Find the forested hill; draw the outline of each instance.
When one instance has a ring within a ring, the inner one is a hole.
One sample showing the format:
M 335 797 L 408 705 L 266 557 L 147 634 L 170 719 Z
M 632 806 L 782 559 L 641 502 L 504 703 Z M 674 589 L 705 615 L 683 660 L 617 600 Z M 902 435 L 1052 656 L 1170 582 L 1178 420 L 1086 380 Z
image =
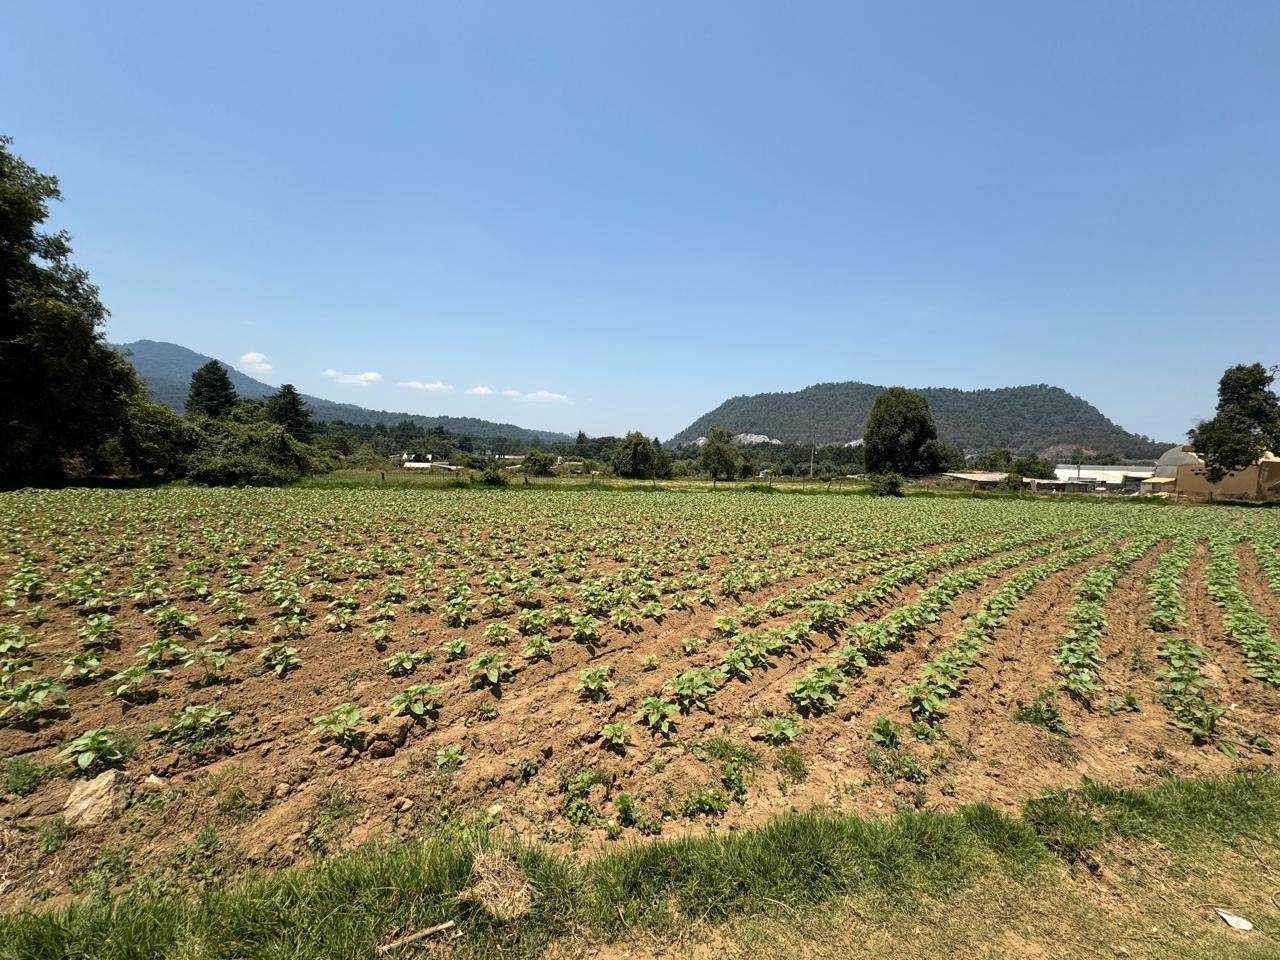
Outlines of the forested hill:
M 341 420 L 355 424 L 385 424 L 389 427 L 407 419 L 425 428 L 440 427 L 454 434 L 475 437 L 500 437 L 528 441 L 535 439 L 552 442 L 571 439 L 567 434 L 531 429 L 469 417 L 431 416 L 375 410 L 307 395 L 302 395 L 316 420 L 327 422 Z M 178 411 L 182 411 L 188 395 L 191 373 L 213 359 L 177 344 L 140 339 L 130 344 L 112 345 L 113 349 L 125 354 L 147 385 L 155 401 Z M 239 396 L 250 398 L 263 398 L 275 392 L 276 388 L 246 375 L 222 362 Z
M 1128 458 L 1143 459 L 1156 457 L 1171 445 L 1125 431 L 1084 400 L 1057 387 L 1041 385 L 975 390 L 927 388 L 917 390 L 928 399 L 942 441 L 973 452 L 1004 446 L 1020 452 L 1058 455 L 1078 447 L 1097 452 L 1113 452 Z M 884 387 L 858 382 L 819 383 L 798 391 L 734 397 L 700 418 L 673 438 L 674 443 L 688 442 L 706 434 L 710 426 L 722 427 L 734 433 L 762 434 L 786 442 L 844 443 L 861 437 L 874 400 Z

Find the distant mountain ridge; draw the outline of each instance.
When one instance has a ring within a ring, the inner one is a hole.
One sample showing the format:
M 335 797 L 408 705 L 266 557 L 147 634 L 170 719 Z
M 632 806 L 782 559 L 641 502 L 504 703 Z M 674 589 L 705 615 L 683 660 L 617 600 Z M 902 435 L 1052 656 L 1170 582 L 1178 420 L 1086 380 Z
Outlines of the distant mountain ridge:
M 1019 452 L 1058 456 L 1078 447 L 1097 452 L 1113 452 L 1130 459 L 1156 458 L 1171 445 L 1124 430 L 1083 399 L 1053 385 L 1035 385 L 975 390 L 929 387 L 915 390 L 927 399 L 943 441 L 971 452 L 1006 447 Z M 816 384 L 797 391 L 732 397 L 674 436 L 672 443 L 691 442 L 715 425 L 736 434 L 761 434 L 792 443 L 846 443 L 861 437 L 874 400 L 885 387 L 855 381 Z
M 470 417 L 432 416 L 370 409 L 353 404 L 336 402 L 308 395 L 302 395 L 316 420 L 327 422 L 342 420 L 356 424 L 384 424 L 390 427 L 406 419 L 427 429 L 439 427 L 456 434 L 478 437 L 504 437 L 525 441 L 538 440 L 553 442 L 571 439 L 568 434 L 532 429 Z M 213 359 L 177 344 L 150 340 L 140 340 L 127 344 L 110 346 L 127 357 L 149 389 L 155 401 L 178 411 L 183 410 L 189 391 L 191 373 Z M 222 361 L 218 361 L 226 370 L 238 394 L 248 398 L 263 398 L 275 392 L 276 388 L 246 375 Z

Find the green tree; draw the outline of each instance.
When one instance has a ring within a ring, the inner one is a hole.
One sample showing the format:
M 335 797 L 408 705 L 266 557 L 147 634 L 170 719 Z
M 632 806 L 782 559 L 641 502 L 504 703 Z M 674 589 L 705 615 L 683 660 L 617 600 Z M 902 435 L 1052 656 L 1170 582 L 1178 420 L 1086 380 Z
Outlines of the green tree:
M 656 435 L 652 441 L 652 445 L 654 453 L 654 477 L 661 479 L 671 479 L 673 475 L 672 461 Z
M 1009 468 L 1012 473 L 1024 478 L 1051 480 L 1056 479 L 1055 465 L 1037 456 L 1019 458 L 1013 461 Z
M 274 485 L 292 482 L 317 469 L 318 465 L 313 460 L 314 451 L 291 437 L 281 426 L 268 422 L 240 423 L 227 419 L 197 420 L 198 445 L 188 459 L 186 475 L 199 482 L 214 485 L 248 484 L 253 485 Z
M 273 422 L 283 427 L 289 435 L 302 442 L 308 442 L 315 430 L 310 411 L 293 385 L 286 383 L 266 400 L 266 410 L 268 418 Z
M 1014 460 L 1012 452 L 1006 448 L 996 448 L 979 455 L 974 462 L 974 467 L 979 470 L 990 471 L 1010 471 Z
M 937 469 L 937 431 L 926 400 L 923 396 L 900 387 L 889 387 L 880 394 L 873 405 L 864 434 L 864 455 L 867 472 L 875 474 L 898 473 L 908 476 L 919 476 Z
M 1204 421 L 1187 433 L 1193 448 L 1205 462 L 1207 479 L 1217 483 L 1227 473 L 1253 464 L 1269 449 L 1273 451 L 1280 449 L 1280 398 L 1270 389 L 1276 375 L 1276 368 L 1266 369 L 1260 363 L 1236 365 L 1225 371 L 1219 383 L 1216 415 L 1210 420 Z
M 966 458 L 964 452 L 960 448 L 935 440 L 926 444 L 923 451 L 925 460 L 934 465 L 931 469 L 938 471 L 952 471 L 963 470 L 966 465 Z
M 702 446 L 698 459 L 700 469 L 710 475 L 714 482 L 720 478 L 732 478 L 737 473 L 738 457 L 732 441 L 732 436 L 727 429 L 712 426 L 707 432 L 705 442 Z
M 0 482 L 5 485 L 53 481 L 62 478 L 65 462 L 76 457 L 93 465 L 102 440 L 119 435 L 127 419 L 129 403 L 142 395 L 142 389 L 130 365 L 105 344 L 100 328 L 107 313 L 86 273 L 72 264 L 69 234 L 39 229 L 48 217 L 48 202 L 62 199 L 56 178 L 39 172 L 8 150 L 12 139 L 0 136 Z
M 611 469 L 618 476 L 636 479 L 655 479 L 657 465 L 654 447 L 645 435 L 637 431 L 631 431 L 615 445 L 611 458 Z
M 525 475 L 544 477 L 552 475 L 552 469 L 556 461 L 555 456 L 548 452 L 537 449 L 532 449 L 525 455 L 522 465 Z
M 224 365 L 214 359 L 192 373 L 189 394 L 185 407 L 187 414 L 204 416 L 216 419 L 227 418 L 237 402 L 237 395 Z

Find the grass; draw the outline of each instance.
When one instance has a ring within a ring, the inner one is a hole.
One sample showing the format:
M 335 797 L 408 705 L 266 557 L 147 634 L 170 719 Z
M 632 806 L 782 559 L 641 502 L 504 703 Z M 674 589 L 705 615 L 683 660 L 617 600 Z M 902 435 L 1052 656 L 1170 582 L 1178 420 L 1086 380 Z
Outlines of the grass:
M 234 886 L 190 899 L 136 891 L 113 899 L 99 895 L 60 910 L 0 917 L 0 957 L 106 960 L 165 956 L 280 959 L 373 957 L 376 945 L 404 933 L 454 919 L 462 935 L 450 944 L 456 956 L 539 956 L 553 946 L 645 939 L 671 943 L 714 924 L 743 929 L 785 911 L 789 931 L 813 917 L 854 908 L 888 925 L 919 909 L 964 918 L 974 891 L 998 884 L 1015 911 L 1020 903 L 1038 903 L 1081 862 L 1092 864 L 1115 855 L 1116 844 L 1163 852 L 1159 864 L 1140 872 L 1144 884 L 1181 854 L 1192 864 L 1218 863 L 1239 853 L 1239 861 L 1280 863 L 1280 773 L 1264 772 L 1197 781 L 1168 780 L 1141 791 L 1115 790 L 1089 781 L 1027 803 L 1021 817 L 1010 817 L 982 804 L 951 813 L 909 811 L 878 821 L 818 811 L 788 814 L 744 832 L 635 843 L 578 863 L 514 842 L 503 844 L 535 894 L 529 912 L 515 921 L 495 919 L 469 892 L 474 853 L 497 842 L 482 831 L 456 828 L 424 840 L 372 844 L 296 870 L 259 874 Z M 1262 937 L 1275 937 L 1280 917 L 1259 907 L 1253 912 Z M 1189 893 L 1207 900 L 1209 887 Z

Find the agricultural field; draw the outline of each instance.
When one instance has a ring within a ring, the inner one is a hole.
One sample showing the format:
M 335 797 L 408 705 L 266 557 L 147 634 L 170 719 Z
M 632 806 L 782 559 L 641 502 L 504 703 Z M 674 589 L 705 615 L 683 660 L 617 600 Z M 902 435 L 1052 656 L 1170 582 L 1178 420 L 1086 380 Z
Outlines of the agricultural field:
M 1085 776 L 1120 788 L 1268 766 L 1280 734 L 1280 514 L 1271 511 L 1107 503 L 727 493 L 398 490 L 174 490 L 18 492 L 0 496 L 0 754 L 7 758 L 0 812 L 0 893 L 11 906 L 59 905 L 85 893 L 186 892 L 215 887 L 256 867 L 291 867 L 382 836 L 412 836 L 456 822 L 484 822 L 568 856 L 589 856 L 619 841 L 742 830 L 789 811 L 817 807 L 874 816 L 987 802 L 1004 811 Z M 68 823 L 63 810 L 75 787 L 114 767 L 128 779 L 129 804 L 96 823 Z

